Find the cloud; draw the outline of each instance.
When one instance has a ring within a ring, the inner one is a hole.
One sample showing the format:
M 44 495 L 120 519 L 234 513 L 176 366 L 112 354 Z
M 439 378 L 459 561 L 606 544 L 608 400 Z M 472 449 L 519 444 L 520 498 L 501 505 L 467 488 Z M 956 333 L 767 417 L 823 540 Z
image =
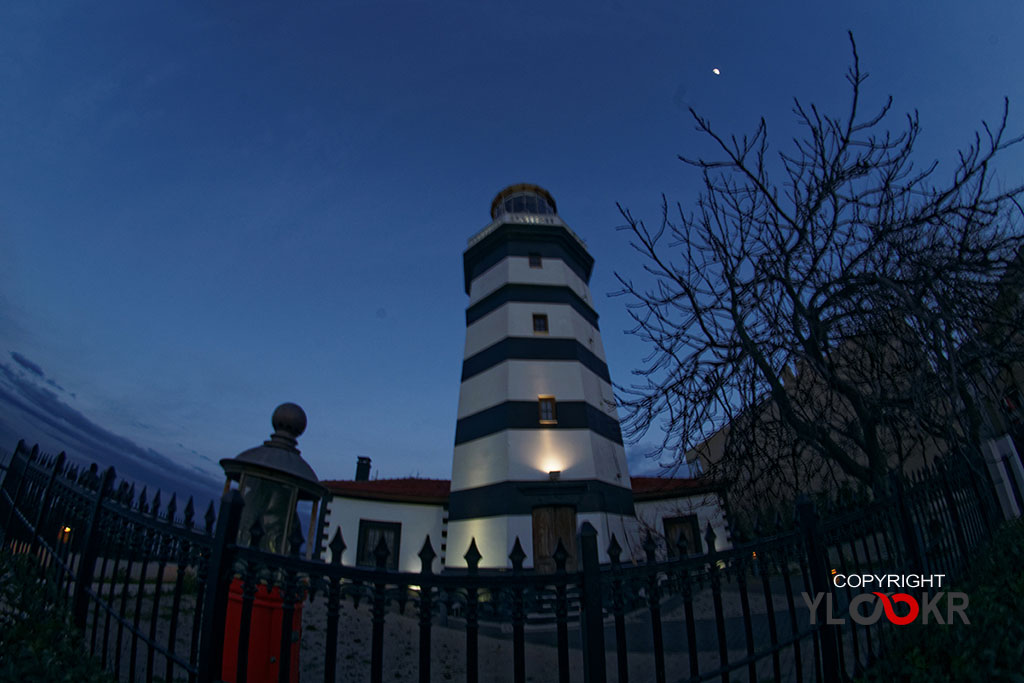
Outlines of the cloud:
M 692 476 L 689 467 L 681 462 L 675 454 L 664 450 L 660 440 L 649 438 L 639 443 L 631 444 L 626 448 L 627 462 L 631 476 L 685 477 Z
M 11 358 L 23 368 L 29 371 L 40 378 L 46 377 L 41 367 L 16 351 L 11 351 L 10 354 Z
M 186 493 L 195 492 L 207 497 L 219 484 L 213 476 L 189 463 L 180 463 L 150 448 L 146 448 L 96 423 L 77 410 L 63 402 L 57 394 L 45 385 L 34 381 L 34 377 L 43 378 L 44 374 L 41 368 L 19 354 L 11 353 L 19 366 L 29 369 L 33 376 L 27 376 L 8 364 L 0 363 L 0 425 L 5 432 L 17 434 L 28 439 L 48 440 L 53 445 L 67 452 L 75 460 L 94 461 L 103 465 L 113 465 L 119 475 L 147 485 Z M 197 477 L 196 469 L 206 476 Z

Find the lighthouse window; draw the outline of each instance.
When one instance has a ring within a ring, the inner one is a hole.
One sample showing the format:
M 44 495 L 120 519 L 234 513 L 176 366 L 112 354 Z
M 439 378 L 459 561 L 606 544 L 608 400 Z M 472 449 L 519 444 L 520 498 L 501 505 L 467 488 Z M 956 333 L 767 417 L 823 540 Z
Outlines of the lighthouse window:
M 545 314 L 533 314 L 533 329 L 535 333 L 546 333 L 549 331 L 548 324 L 548 316 Z
M 542 262 L 541 253 L 531 252 L 528 256 L 529 262 L 529 266 L 532 268 L 542 268 Z
M 557 423 L 556 401 L 554 397 L 548 396 L 539 397 L 539 420 L 541 424 L 553 424 Z

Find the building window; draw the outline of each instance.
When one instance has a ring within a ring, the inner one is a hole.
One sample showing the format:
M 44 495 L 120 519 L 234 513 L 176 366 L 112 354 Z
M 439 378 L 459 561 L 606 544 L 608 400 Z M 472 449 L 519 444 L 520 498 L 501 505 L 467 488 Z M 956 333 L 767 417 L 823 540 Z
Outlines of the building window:
M 664 530 L 668 557 L 673 558 L 679 556 L 679 540 L 681 536 L 685 542 L 687 554 L 700 554 L 703 550 L 700 535 L 698 517 L 692 514 L 684 516 L 668 517 L 663 519 Z
M 376 559 L 374 552 L 382 537 L 389 551 L 385 568 L 397 571 L 400 549 L 401 524 L 397 522 L 383 522 L 361 519 L 359 523 L 359 530 L 357 554 L 357 566 L 376 567 Z
M 554 397 L 550 396 L 541 396 L 539 399 L 539 420 L 541 424 L 553 424 L 557 423 L 556 401 Z
M 540 253 L 532 252 L 528 254 L 529 263 L 530 268 L 542 268 L 542 258 Z
M 548 316 L 545 314 L 533 314 L 533 331 L 536 333 L 542 333 L 546 334 L 549 330 L 548 325 Z

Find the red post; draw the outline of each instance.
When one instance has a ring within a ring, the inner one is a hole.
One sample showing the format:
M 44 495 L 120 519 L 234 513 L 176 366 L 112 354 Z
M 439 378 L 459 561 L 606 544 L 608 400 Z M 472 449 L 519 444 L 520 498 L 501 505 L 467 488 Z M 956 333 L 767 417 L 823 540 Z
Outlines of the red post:
M 280 589 L 259 585 L 256 590 L 253 600 L 248 637 L 246 679 L 249 683 L 274 683 L 280 680 L 278 653 L 280 648 L 283 605 Z M 236 683 L 238 668 L 239 646 L 243 609 L 243 580 L 235 578 L 230 586 L 225 624 L 222 677 L 226 683 Z M 294 604 L 292 649 L 290 660 L 290 682 L 295 683 L 299 682 L 299 652 L 300 640 L 297 636 L 301 634 L 302 600 Z

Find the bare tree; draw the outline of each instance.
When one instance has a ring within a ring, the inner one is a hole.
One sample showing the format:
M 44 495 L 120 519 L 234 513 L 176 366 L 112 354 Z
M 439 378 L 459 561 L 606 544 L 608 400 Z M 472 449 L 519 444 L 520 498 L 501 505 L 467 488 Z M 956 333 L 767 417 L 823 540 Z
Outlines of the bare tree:
M 633 246 L 645 259 L 643 280 L 617 274 L 636 325 L 632 331 L 653 347 L 633 384 L 618 387 L 627 436 L 639 441 L 652 427 L 664 429 L 661 447 L 683 458 L 724 443 L 704 458 L 714 474 L 759 485 L 770 495 L 784 495 L 808 487 L 853 482 L 877 490 L 888 472 L 936 452 L 972 455 L 978 451 L 982 416 L 978 405 L 989 366 L 1021 361 L 1021 307 L 999 307 L 1022 245 L 1019 199 L 1024 187 L 1000 189 L 992 176 L 992 160 L 1023 138 L 1007 135 L 1008 104 L 997 127 L 987 126 L 960 155 L 951 179 L 940 181 L 938 164 L 915 168 L 911 155 L 920 130 L 917 113 L 907 115 L 899 133 L 886 131 L 892 98 L 871 116 L 861 114 L 860 93 L 864 81 L 852 36 L 853 61 L 847 75 L 852 95 L 848 113 L 834 118 L 796 101 L 794 111 L 806 134 L 787 152 L 770 156 L 764 119 L 751 137 L 722 137 L 706 119 L 691 110 L 698 131 L 717 143 L 719 159 L 680 159 L 703 171 L 703 190 L 692 211 L 663 202 L 661 225 L 653 231 L 620 205 Z

